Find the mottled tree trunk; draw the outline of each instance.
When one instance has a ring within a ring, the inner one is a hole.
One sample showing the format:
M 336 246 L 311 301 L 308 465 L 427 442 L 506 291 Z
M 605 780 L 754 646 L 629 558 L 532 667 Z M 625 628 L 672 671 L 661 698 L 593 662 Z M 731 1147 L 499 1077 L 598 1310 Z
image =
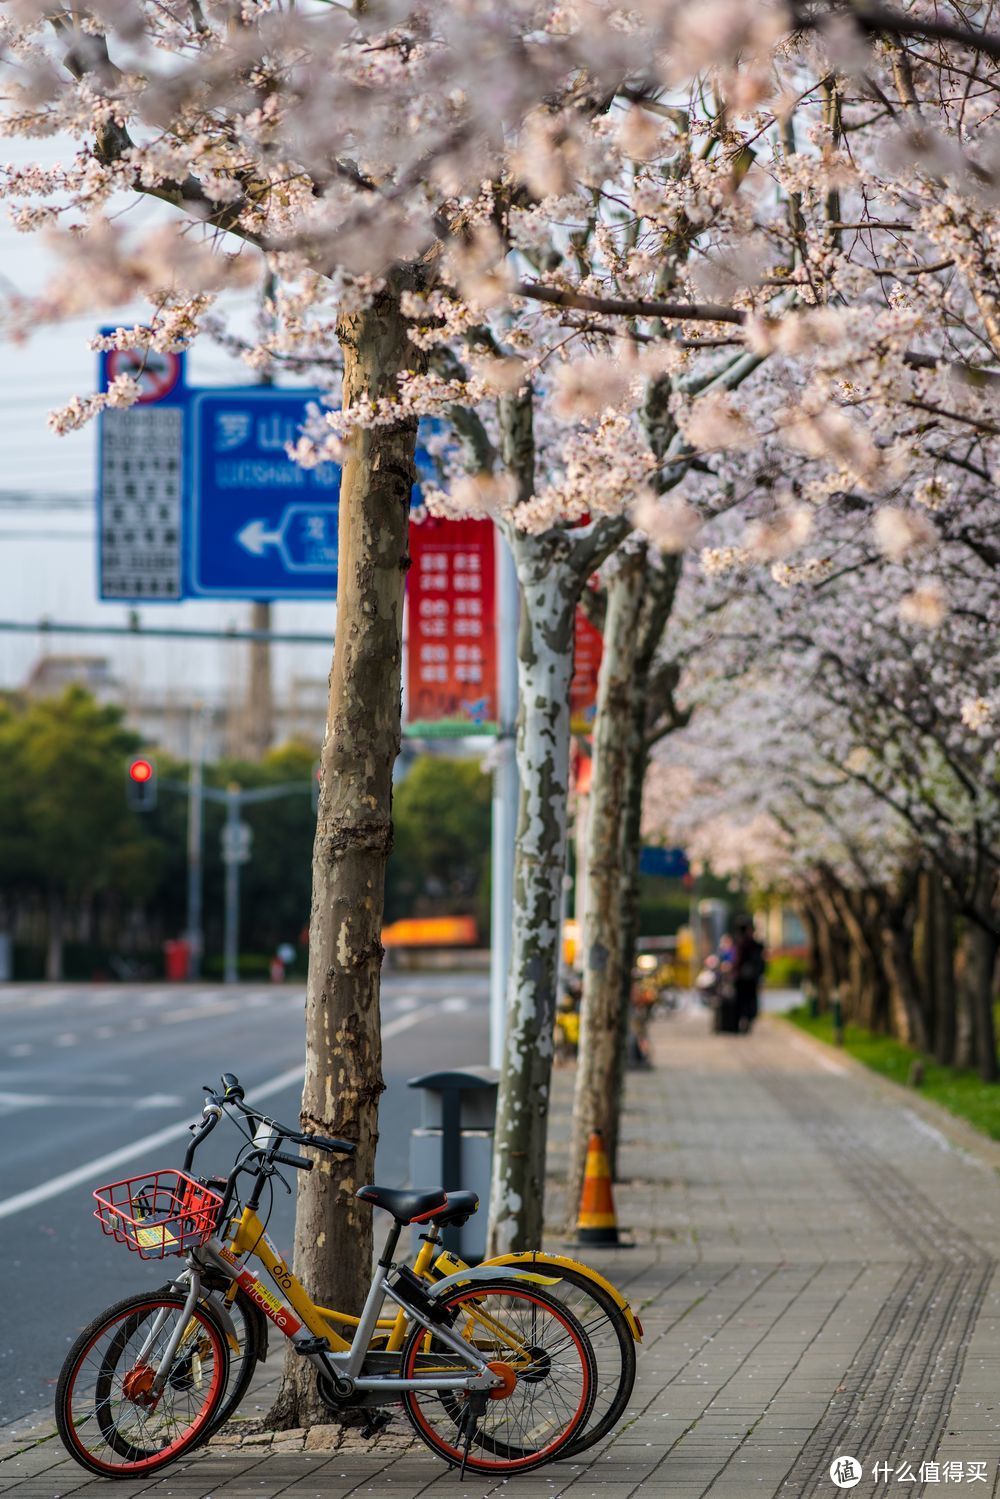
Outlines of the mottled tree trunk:
M 572 674 L 575 612 L 585 581 L 630 529 L 625 518 L 601 522 L 577 536 L 558 529 L 534 536 L 511 527 L 508 534 L 521 590 L 518 653 L 519 709 L 516 748 L 520 787 L 514 877 L 514 907 L 504 1049 L 495 1128 L 488 1254 L 540 1246 L 544 1224 L 545 1167 L 567 834 L 570 726 L 569 691 Z M 502 458 L 515 483 L 518 504 L 532 498 L 534 487 L 534 445 L 531 390 L 527 388 L 499 400 Z
M 572 1225 L 581 1193 L 588 1138 L 592 1131 L 599 1130 L 606 1140 L 617 1131 L 615 1083 L 618 1067 L 624 951 L 621 902 L 622 864 L 621 829 L 624 815 L 639 616 L 645 575 L 645 547 L 623 553 L 607 586 L 607 603 L 593 740 L 593 763 L 587 851 L 588 920 L 583 965 L 583 991 L 572 1119 L 572 1134 L 566 1201 L 567 1216 Z
M 574 616 L 581 585 L 572 569 L 557 557 L 545 539 L 519 535 L 512 540 L 522 593 L 518 649 L 520 708 L 517 730 L 517 756 L 520 791 L 514 878 L 514 910 L 504 1058 L 498 1100 L 490 1210 L 490 1254 L 539 1246 L 544 1222 L 545 1165 L 556 998 L 562 889 L 566 852 L 570 730 L 569 694 L 573 657 Z
M 622 817 L 618 843 L 620 863 L 618 890 L 618 919 L 620 924 L 622 948 L 618 1002 L 618 1029 L 616 1062 L 612 1083 L 613 1095 L 610 1127 L 605 1141 L 611 1176 L 617 1180 L 621 1115 L 624 1097 L 628 1031 L 631 1008 L 632 976 L 639 933 L 640 859 L 644 783 L 649 759 L 646 741 L 646 708 L 645 691 L 649 674 L 639 666 L 635 677 L 627 733 L 625 780 Z
M 357 1186 L 371 1179 L 376 1149 L 378 1100 L 382 1090 L 379 994 L 384 875 L 391 844 L 391 776 L 400 741 L 400 699 L 403 599 L 408 557 L 408 513 L 414 477 L 415 419 L 355 433 L 342 474 L 339 531 L 338 614 L 314 853 L 306 1023 L 306 1068 L 301 1115 L 303 1128 L 356 1140 L 359 1150 L 351 1160 L 317 1155 L 313 1171 L 299 1179 L 294 1269 L 320 1304 L 356 1311 L 370 1278 L 372 1251 L 371 1209 L 354 1199 Z M 344 354 L 344 408 L 363 398 L 395 395 L 398 373 L 416 363 L 400 310 L 398 288 L 390 284 L 369 309 L 343 318 L 338 331 Z M 297 1426 L 328 1418 L 315 1395 L 315 1372 L 306 1360 L 288 1354 L 282 1388 L 271 1418 L 277 1425 Z

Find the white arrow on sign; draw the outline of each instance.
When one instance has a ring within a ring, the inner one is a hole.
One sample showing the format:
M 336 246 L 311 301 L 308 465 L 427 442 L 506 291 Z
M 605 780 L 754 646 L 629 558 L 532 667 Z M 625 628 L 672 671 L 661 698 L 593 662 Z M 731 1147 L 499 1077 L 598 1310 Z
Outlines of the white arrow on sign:
M 280 545 L 282 538 L 281 528 L 275 531 L 268 531 L 264 519 L 254 519 L 237 533 L 237 540 L 243 547 L 254 555 L 261 556 L 268 545 Z

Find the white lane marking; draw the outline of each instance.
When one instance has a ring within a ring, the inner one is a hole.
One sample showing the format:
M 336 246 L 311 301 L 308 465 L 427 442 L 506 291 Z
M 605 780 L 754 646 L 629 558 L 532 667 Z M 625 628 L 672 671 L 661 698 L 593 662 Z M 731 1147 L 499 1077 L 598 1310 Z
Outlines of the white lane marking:
M 77 1045 L 77 1037 L 75 1033 L 63 1033 L 56 1036 L 53 1045 L 60 1047 L 71 1047 Z
M 830 1072 L 840 1075 L 847 1075 L 848 1068 L 826 1056 L 819 1050 L 793 1034 L 786 1038 L 793 1047 L 807 1055 L 819 1066 Z
M 151 991 L 139 996 L 137 1000 L 137 1007 L 144 1009 L 157 1008 L 170 1001 L 173 997 L 172 991 Z
M 0 1201 L 0 1220 L 30 1208 L 80 1184 L 92 1182 L 145 1151 L 154 1149 L 187 1135 L 191 1119 L 186 1118 L 142 1138 L 28 1190 Z M 254 1103 L 302 1081 L 305 1066 L 300 1064 L 279 1074 L 251 1090 L 251 1096 Z M 389 1022 L 382 1029 L 383 1041 L 409 1028 L 435 1013 L 436 1006 L 428 1006 Z
M 12 1057 L 21 1057 L 31 1055 L 36 1048 L 31 1044 L 26 1043 L 18 1043 L 7 1048 L 7 1054 Z
M 48 1008 L 61 1003 L 70 997 L 70 991 L 59 990 L 43 992 L 32 996 L 24 1002 L 24 1007 L 32 1009 L 41 1009 Z
M 469 1001 L 464 997 L 456 997 L 445 998 L 440 1005 L 441 1010 L 446 1012 L 459 1013 L 469 1010 Z
M 403 995 L 392 1001 L 394 1008 L 401 1012 L 408 1012 L 414 1010 L 418 1006 L 420 1002 L 417 996 L 411 995 Z
M 183 1100 L 178 1094 L 153 1094 L 138 1100 L 131 1097 L 117 1098 L 106 1094 L 99 1096 L 83 1096 L 19 1093 L 0 1090 L 0 1104 L 10 1108 L 106 1107 L 143 1109 L 180 1106 Z
M 199 1020 L 214 1016 L 230 1014 L 239 1006 L 233 1001 L 210 1005 L 200 1005 L 190 1008 L 180 1010 L 158 1017 L 160 1024 L 171 1024 L 187 1022 L 193 1019 Z

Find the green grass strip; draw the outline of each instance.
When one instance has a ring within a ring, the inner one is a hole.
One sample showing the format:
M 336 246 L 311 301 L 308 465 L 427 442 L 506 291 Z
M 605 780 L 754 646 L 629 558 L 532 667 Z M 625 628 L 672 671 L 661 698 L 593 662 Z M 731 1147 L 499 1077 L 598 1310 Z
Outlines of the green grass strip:
M 919 1058 L 924 1064 L 924 1080 L 913 1092 L 938 1104 L 993 1139 L 1000 1139 L 1000 1085 L 984 1083 L 974 1071 L 941 1065 L 924 1055 L 892 1038 L 875 1034 L 853 1025 L 845 1026 L 843 1050 L 873 1071 L 899 1084 L 907 1085 L 913 1061 Z M 827 1044 L 834 1045 L 833 1017 L 827 1014 L 811 1017 L 807 1007 L 802 1006 L 788 1012 L 786 1018 L 804 1032 Z

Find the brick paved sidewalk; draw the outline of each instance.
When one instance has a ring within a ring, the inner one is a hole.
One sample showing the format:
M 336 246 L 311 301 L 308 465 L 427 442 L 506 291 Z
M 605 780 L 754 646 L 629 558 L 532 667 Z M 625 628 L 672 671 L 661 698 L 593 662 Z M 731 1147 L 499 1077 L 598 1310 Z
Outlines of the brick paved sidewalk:
M 634 1229 L 636 1248 L 587 1256 L 629 1292 L 647 1328 L 634 1396 L 618 1432 L 579 1462 L 555 1463 L 506 1486 L 517 1498 L 626 1499 L 808 1499 L 839 1494 L 828 1469 L 838 1455 L 860 1458 L 866 1471 L 853 1496 L 1000 1495 L 1000 1293 L 994 1249 L 1000 1217 L 999 1150 L 970 1133 L 775 1020 L 765 1019 L 751 1037 L 713 1036 L 701 1012 L 681 1012 L 654 1027 L 656 1070 L 630 1076 L 619 1217 Z M 0 1493 L 31 1499 L 98 1493 L 166 1499 L 341 1499 L 413 1499 L 422 1494 L 468 1499 L 490 1492 L 484 1479 L 459 1480 L 407 1436 L 402 1419 L 373 1444 L 328 1427 L 311 1433 L 222 1438 L 199 1456 L 142 1482 L 103 1483 L 66 1460 L 43 1426 L 0 1436 Z M 558 1074 L 550 1168 L 557 1179 L 565 1158 L 571 1076 Z M 270 1392 L 264 1383 L 254 1392 L 258 1409 L 266 1409 Z M 558 1223 L 558 1184 L 552 1190 L 551 1221 Z

